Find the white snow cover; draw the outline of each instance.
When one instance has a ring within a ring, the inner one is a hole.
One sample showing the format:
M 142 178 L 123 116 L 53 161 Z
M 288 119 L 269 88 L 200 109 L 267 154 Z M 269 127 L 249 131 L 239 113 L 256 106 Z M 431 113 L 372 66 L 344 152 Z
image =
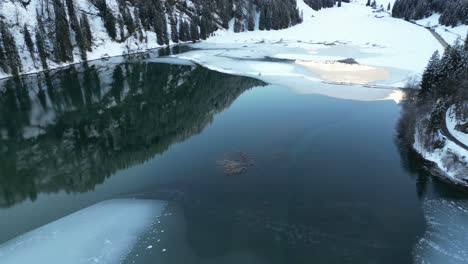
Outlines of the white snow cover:
M 421 128 L 421 124 L 419 122 L 416 126 L 415 141 L 413 145 L 414 149 L 426 160 L 434 162 L 445 175 L 448 179 L 457 184 L 468 186 L 468 151 L 449 140 L 439 133 L 437 137 L 445 142 L 444 146 L 440 149 L 429 150 L 425 148 L 422 142 L 421 136 L 419 132 Z
M 120 263 L 130 251 L 140 235 L 151 226 L 156 217 L 160 216 L 166 206 L 166 202 L 151 200 L 116 199 L 103 202 L 79 211 L 49 224 L 27 233 L 0 246 L 0 263 L 5 264 L 34 263 L 63 264 L 99 263 L 108 264 Z
M 439 23 L 440 14 L 434 14 L 429 17 L 419 20 L 415 21 L 416 23 L 425 27 L 430 27 L 434 29 L 446 42 L 450 44 L 454 44 L 459 37 L 463 41 L 466 36 L 468 32 L 468 25 L 461 25 L 454 27 L 452 27 L 441 25 Z
M 467 134 L 455 129 L 456 125 L 468 123 L 468 119 L 462 120 L 460 120 L 456 118 L 454 111 L 454 106 L 451 106 L 446 113 L 446 125 L 451 135 L 461 142 L 467 145 L 468 145 L 468 134 Z
M 464 264 L 468 263 L 468 226 L 465 224 L 468 223 L 468 205 L 466 201 L 453 201 L 438 199 L 426 199 L 423 203 L 423 209 L 427 225 L 427 229 L 425 233 L 415 246 L 414 253 L 414 262 L 417 264 Z
M 212 38 L 193 46 L 200 49 L 174 56 L 187 59 L 218 71 L 255 77 L 271 83 L 283 85 L 296 89 L 305 90 L 311 87 L 316 87 L 318 82 L 323 81 L 320 74 L 304 66 L 304 62 L 318 62 L 325 61 L 329 63 L 348 58 L 353 58 L 364 67 L 371 67 L 387 71 L 391 77 L 380 80 L 367 82 L 364 86 L 382 86 L 377 97 L 375 92 L 366 97 L 354 96 L 364 100 L 388 99 L 394 91 L 393 87 L 403 87 L 407 80 L 422 73 L 430 57 L 435 50 L 443 51 L 442 47 L 427 29 L 390 16 L 388 12 L 377 12 L 369 7 L 361 0 L 343 4 L 341 8 L 331 8 L 314 11 L 301 0 L 297 0 L 298 6 L 302 11 L 304 19 L 303 23 L 284 30 L 259 31 L 236 33 L 224 30 L 218 30 Z M 290 61 L 261 61 L 264 57 Z M 389 2 L 380 1 L 385 7 Z M 320 93 L 328 94 L 323 89 Z M 335 79 L 334 84 L 341 82 Z M 348 90 L 355 89 L 348 86 Z

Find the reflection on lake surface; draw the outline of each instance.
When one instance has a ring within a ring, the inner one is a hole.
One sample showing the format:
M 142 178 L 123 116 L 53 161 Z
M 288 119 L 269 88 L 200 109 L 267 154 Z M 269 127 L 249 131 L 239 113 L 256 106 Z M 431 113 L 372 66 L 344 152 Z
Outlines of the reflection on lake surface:
M 49 75 L 38 75 L 0 81 L 0 243 L 86 207 L 111 198 L 167 199 L 169 205 L 157 226 L 145 233 L 125 259 L 125 263 L 246 263 L 409 263 L 414 260 L 413 249 L 426 232 L 425 199 L 466 202 L 468 196 L 443 183 L 430 178 L 430 170 L 395 143 L 400 107 L 391 101 L 365 102 L 342 100 L 316 95 L 303 95 L 253 79 L 214 72 L 197 66 L 111 60 L 104 65 L 68 68 Z M 245 153 L 249 164 L 239 173 L 226 173 L 218 163 L 233 153 Z

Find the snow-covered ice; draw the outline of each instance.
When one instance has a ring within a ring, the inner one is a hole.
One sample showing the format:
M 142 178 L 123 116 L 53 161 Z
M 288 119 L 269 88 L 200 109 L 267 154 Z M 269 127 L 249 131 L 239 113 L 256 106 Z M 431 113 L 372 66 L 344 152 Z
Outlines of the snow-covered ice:
M 454 201 L 438 199 L 426 199 L 423 203 L 423 209 L 427 225 L 425 233 L 415 246 L 414 253 L 414 260 L 416 264 L 464 264 L 468 263 L 468 205 L 466 201 Z
M 410 79 L 422 73 L 430 57 L 435 50 L 443 51 L 443 48 L 427 29 L 400 19 L 392 18 L 388 12 L 378 12 L 365 5 L 365 1 L 355 1 L 343 4 L 342 8 L 331 8 L 314 11 L 301 0 L 297 0 L 304 17 L 303 23 L 284 30 L 258 31 L 235 33 L 230 30 L 218 30 L 207 40 L 193 45 L 197 50 L 173 56 L 193 61 L 208 68 L 222 72 L 253 77 L 275 84 L 286 86 L 298 90 L 305 91 L 310 88 L 313 92 L 333 96 L 333 93 L 317 88 L 317 84 L 323 81 L 329 82 L 326 88 L 343 83 L 361 85 L 354 95 L 353 92 L 357 87 L 347 87 L 346 95 L 339 95 L 340 98 L 368 100 L 388 99 L 395 90 L 402 87 Z M 342 75 L 343 71 L 331 72 L 326 66 L 351 57 L 360 64 L 347 66 L 359 69 L 356 79 L 351 73 Z M 362 78 L 362 69 L 372 69 L 379 74 L 373 77 Z M 362 89 L 371 90 L 377 86 L 384 88 L 368 94 L 362 93 Z M 305 67 L 312 64 L 318 67 Z
M 0 262 L 4 264 L 37 263 L 57 264 L 106 263 L 112 264 L 119 263 L 130 251 L 140 235 L 151 226 L 156 217 L 160 216 L 166 206 L 166 202 L 153 200 L 116 199 L 103 202 L 84 209 L 27 233 L 0 246 Z

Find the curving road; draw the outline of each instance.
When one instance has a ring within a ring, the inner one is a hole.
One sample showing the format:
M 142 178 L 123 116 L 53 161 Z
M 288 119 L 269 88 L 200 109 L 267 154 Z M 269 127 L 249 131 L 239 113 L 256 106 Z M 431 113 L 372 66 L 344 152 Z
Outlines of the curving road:
M 451 134 L 447 126 L 446 117 L 446 113 L 447 115 L 446 111 L 445 113 L 442 120 L 441 129 L 441 133 L 449 140 L 453 142 L 459 146 L 467 151 L 468 151 L 468 146 L 464 143 L 459 140 Z

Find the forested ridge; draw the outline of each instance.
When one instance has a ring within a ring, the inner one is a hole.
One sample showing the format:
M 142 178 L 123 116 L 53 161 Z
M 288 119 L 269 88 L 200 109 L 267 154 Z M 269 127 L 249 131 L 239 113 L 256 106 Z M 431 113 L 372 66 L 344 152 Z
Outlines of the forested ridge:
M 402 117 L 399 123 L 399 138 L 402 145 L 409 149 L 415 150 L 423 157 L 437 153 L 441 155 L 438 165 L 443 167 L 444 174 L 450 173 L 453 182 L 468 187 L 468 166 L 467 157 L 462 155 L 452 147 L 447 147 L 450 135 L 444 132 L 446 128 L 446 115 L 450 110 L 458 124 L 454 129 L 461 133 L 468 134 L 468 36 L 464 43 L 459 39 L 454 45 L 447 48 L 441 56 L 436 50 L 430 60 L 422 76 L 422 81 L 412 88 L 419 88 L 416 93 L 409 93 L 409 99 L 404 103 Z M 463 149 L 463 145 L 458 148 Z
M 468 25 L 468 0 L 397 0 L 394 5 L 392 12 L 392 17 L 402 18 L 409 20 L 417 20 L 422 19 L 436 13 L 441 14 L 439 21 L 440 24 L 448 26 L 456 26 L 460 24 Z
M 142 51 L 146 46 L 151 48 L 167 44 L 201 40 L 209 37 L 212 32 L 222 28 L 230 28 L 236 32 L 259 30 L 275 30 L 289 27 L 301 22 L 302 18 L 294 0 L 150 0 L 146 1 L 126 0 L 33 0 L 25 1 L 14 0 L 10 1 L 0 0 L 0 73 L 15 76 L 27 70 L 46 70 L 53 65 L 87 60 L 90 53 L 94 52 L 96 48 L 110 42 L 120 44 L 117 48 L 122 50 L 118 55 Z

